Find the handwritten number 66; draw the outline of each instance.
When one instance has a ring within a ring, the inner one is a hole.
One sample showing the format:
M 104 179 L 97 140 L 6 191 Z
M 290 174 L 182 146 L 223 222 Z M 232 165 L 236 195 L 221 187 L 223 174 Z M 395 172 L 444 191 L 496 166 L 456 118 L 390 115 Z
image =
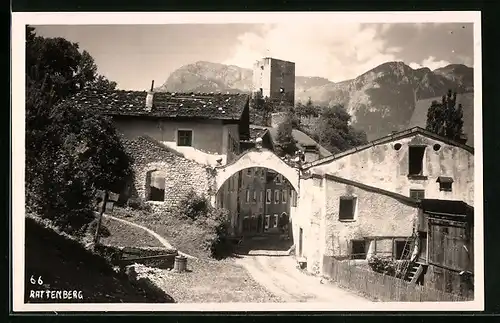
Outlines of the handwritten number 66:
M 41 276 L 38 277 L 38 280 L 34 280 L 36 279 L 32 276 L 30 278 L 30 282 L 33 286 L 34 285 L 38 283 L 38 285 L 43 285 L 43 281 Z

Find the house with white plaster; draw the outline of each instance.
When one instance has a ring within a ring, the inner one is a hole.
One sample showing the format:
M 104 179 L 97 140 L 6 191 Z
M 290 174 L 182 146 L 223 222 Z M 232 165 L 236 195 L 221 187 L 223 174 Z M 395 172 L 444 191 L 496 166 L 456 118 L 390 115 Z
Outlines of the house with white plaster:
M 407 242 L 415 233 L 421 201 L 427 199 L 455 201 L 462 201 L 469 205 L 473 205 L 474 191 L 474 148 L 452 141 L 417 127 L 375 140 L 363 146 L 304 165 L 300 186 L 298 209 L 293 219 L 294 237 L 297 256 L 307 258 L 308 270 L 318 272 L 322 269 L 324 257 L 366 259 L 375 254 L 400 259 Z

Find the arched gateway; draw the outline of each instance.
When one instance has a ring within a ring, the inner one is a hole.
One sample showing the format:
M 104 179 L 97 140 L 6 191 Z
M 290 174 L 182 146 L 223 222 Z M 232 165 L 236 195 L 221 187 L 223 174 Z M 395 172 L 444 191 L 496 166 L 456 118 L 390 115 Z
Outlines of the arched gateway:
M 284 176 L 291 184 L 297 193 L 299 192 L 299 169 L 290 166 L 281 159 L 273 152 L 267 149 L 261 148 L 256 148 L 247 151 L 242 154 L 235 160 L 228 164 L 216 168 L 216 191 L 218 192 L 226 180 L 230 178 L 231 176 L 244 169 L 254 167 L 268 168 Z

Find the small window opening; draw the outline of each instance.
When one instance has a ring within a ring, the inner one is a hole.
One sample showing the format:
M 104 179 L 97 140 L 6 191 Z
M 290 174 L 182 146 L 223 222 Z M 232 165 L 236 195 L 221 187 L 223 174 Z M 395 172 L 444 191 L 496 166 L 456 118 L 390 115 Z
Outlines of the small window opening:
M 158 171 L 154 171 L 150 173 L 149 174 L 147 181 L 149 182 L 149 194 L 148 199 L 151 201 L 164 201 L 165 199 L 165 177 Z
M 280 202 L 279 195 L 279 190 L 275 190 L 274 193 L 274 203 L 277 204 Z
M 394 146 L 394 149 L 397 151 L 401 149 L 402 145 L 400 143 L 396 143 Z
M 421 200 L 425 199 L 425 190 L 419 189 L 410 189 L 410 198 L 417 199 L 417 200 Z
M 366 241 L 364 240 L 351 240 L 351 258 L 354 259 L 366 259 Z
M 425 149 L 425 147 L 421 147 L 419 146 L 417 147 L 410 147 L 409 150 L 409 175 L 423 175 L 423 160 Z
M 441 146 L 440 144 L 434 144 L 433 146 L 433 150 L 436 151 L 440 150 Z
M 394 243 L 394 258 L 398 260 L 402 258 L 404 251 L 406 243 L 406 241 L 404 240 L 395 240 Z
M 354 219 L 355 207 L 356 198 L 354 197 L 341 197 L 339 203 L 339 220 L 352 220 Z
M 177 146 L 192 146 L 192 131 L 190 130 L 178 130 L 177 142 Z
M 266 203 L 269 204 L 272 202 L 272 194 L 271 189 L 267 189 L 266 192 Z
M 270 225 L 270 215 L 266 215 L 265 218 L 265 229 L 269 229 Z

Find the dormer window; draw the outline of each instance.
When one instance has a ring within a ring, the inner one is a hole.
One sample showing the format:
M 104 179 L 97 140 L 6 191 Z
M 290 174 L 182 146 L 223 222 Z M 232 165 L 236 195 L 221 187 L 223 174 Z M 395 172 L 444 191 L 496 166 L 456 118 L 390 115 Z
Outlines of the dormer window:
M 439 189 L 440 191 L 451 192 L 452 190 L 452 188 L 453 178 L 449 177 L 438 177 L 437 181 L 435 182 L 439 183 Z

